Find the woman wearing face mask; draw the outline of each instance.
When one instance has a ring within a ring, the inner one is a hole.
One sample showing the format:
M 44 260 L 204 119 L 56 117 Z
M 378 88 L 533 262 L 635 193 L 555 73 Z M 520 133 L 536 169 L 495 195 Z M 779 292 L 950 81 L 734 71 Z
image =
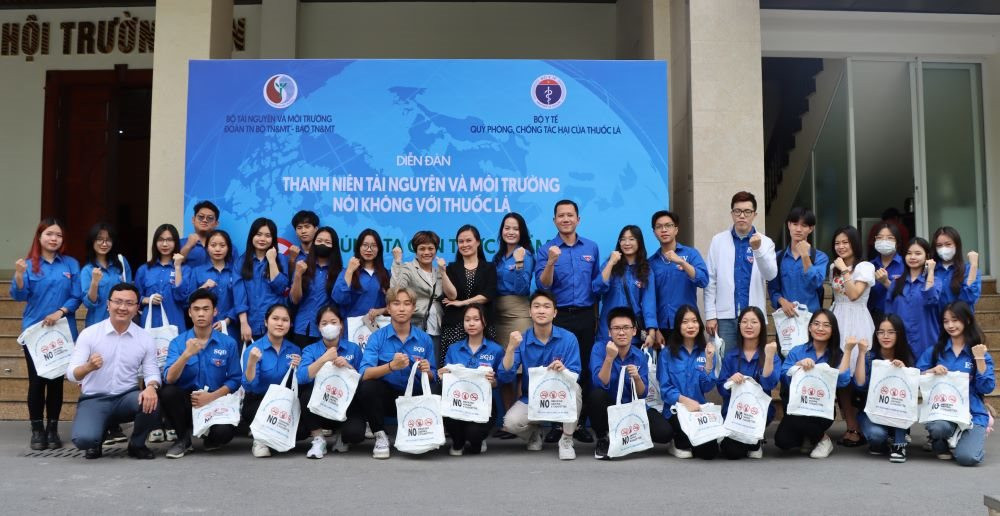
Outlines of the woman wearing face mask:
M 252 422 L 270 384 L 279 384 L 290 367 L 297 367 L 301 360 L 301 349 L 286 339 L 291 329 L 291 319 L 289 309 L 283 304 L 274 304 L 267 308 L 263 318 L 266 334 L 246 348 L 243 353 L 244 372 L 242 383 L 245 392 L 241 412 L 240 428 L 245 432 Z M 255 440 L 252 445 L 252 452 L 255 457 L 269 457 L 272 451 L 264 444 Z
M 440 237 L 433 231 L 422 230 L 415 233 L 410 241 L 410 246 L 415 252 L 415 260 L 406 263 L 402 262 L 403 250 L 397 246 L 392 250 L 393 260 L 391 272 L 390 287 L 409 288 L 415 292 L 416 300 L 412 323 L 422 329 L 431 337 L 437 351 L 440 347 L 441 317 L 443 310 L 439 300 L 443 293 L 442 277 L 446 264 L 444 259 L 436 256 L 440 243 Z
M 881 277 L 888 277 L 890 282 L 894 281 L 904 273 L 904 265 L 903 260 L 899 253 L 899 246 L 902 242 L 896 225 L 885 222 L 881 222 L 874 227 L 875 236 L 874 249 L 877 255 L 870 260 L 875 269 L 876 282 L 871 289 L 868 302 L 868 307 L 873 319 L 880 319 L 885 312 L 885 307 L 888 290 L 881 281 Z
M 15 301 L 26 301 L 22 317 L 22 331 L 39 322 L 46 326 L 52 326 L 65 316 L 68 320 L 71 333 L 75 340 L 77 333 L 75 313 L 81 302 L 81 292 L 79 280 L 80 267 L 74 258 L 62 254 L 64 248 L 63 225 L 55 219 L 48 218 L 41 221 L 37 227 L 27 258 L 15 261 L 15 272 L 11 282 L 10 295 Z M 54 449 L 63 447 L 58 432 L 58 423 L 63 401 L 63 376 L 50 380 L 38 376 L 27 347 L 23 348 L 28 370 L 28 387 L 27 402 L 32 431 L 30 446 L 34 450 Z M 49 426 L 43 427 L 43 412 L 47 412 Z
M 903 321 L 909 343 L 915 356 L 920 356 L 937 341 L 940 330 L 940 320 L 938 304 L 941 289 L 935 278 L 935 260 L 931 259 L 931 246 L 924 238 L 916 237 L 909 243 L 905 257 L 907 271 L 894 282 L 890 284 L 887 276 L 879 279 L 887 289 L 891 287 L 886 306 L 886 312 L 897 314 Z
M 863 433 L 868 441 L 870 453 L 874 455 L 890 455 L 890 462 L 901 463 L 906 461 L 907 453 L 907 430 L 873 423 L 864 411 L 868 397 L 868 380 L 871 376 L 872 360 L 889 360 L 895 368 L 913 367 L 916 360 L 907 341 L 902 319 L 894 314 L 881 316 L 873 337 L 874 345 L 864 358 L 864 367 L 856 368 L 853 380 L 860 402 L 858 419 Z
M 332 295 L 333 299 L 343 310 L 344 318 L 366 316 L 373 322 L 376 317 L 387 314 L 385 292 L 390 286 L 390 275 L 384 265 L 382 238 L 375 230 L 368 228 L 361 232 L 355 241 L 354 254 L 338 277 L 334 285 Z
M 295 320 L 295 331 L 292 340 L 298 345 L 303 346 L 316 341 L 320 334 L 316 318 L 319 308 L 330 303 L 333 285 L 342 268 L 342 259 L 336 244 L 340 240 L 334 229 L 325 226 L 316 230 L 306 259 L 295 263 L 295 273 L 292 280 L 289 298 L 298 308 Z
M 837 319 L 830 310 L 821 309 L 813 314 L 809 324 L 810 340 L 804 344 L 797 346 L 790 351 L 782 364 L 780 378 L 782 385 L 782 398 L 785 413 L 775 433 L 775 445 L 782 450 L 796 449 L 810 450 L 810 457 L 818 459 L 828 457 L 833 450 L 833 442 L 826 433 L 834 420 L 816 416 L 789 415 L 787 411 L 791 378 L 787 372 L 794 366 L 799 366 L 807 372 L 818 364 L 824 363 L 839 370 L 837 385 L 838 391 L 848 386 L 851 374 L 849 368 L 850 356 L 858 342 L 853 339 L 848 342 L 848 348 L 842 352 L 839 346 L 840 335 Z
M 484 305 L 484 312 L 490 313 L 490 302 L 496 297 L 497 281 L 496 269 L 491 263 L 486 261 L 478 229 L 470 225 L 463 225 L 456 233 L 458 250 L 454 261 L 446 266 L 446 273 L 442 278 L 445 298 L 442 302 L 445 308 L 442 322 L 441 353 L 445 353 L 451 345 L 467 338 L 464 328 L 464 319 L 465 307 L 474 304 Z M 492 339 L 496 336 L 493 326 L 486 325 L 485 335 Z M 440 361 L 445 358 L 439 354 Z
M 191 283 L 187 290 L 192 292 L 200 288 L 207 289 L 215 295 L 217 300 L 217 312 L 213 326 L 216 331 L 223 331 L 232 336 L 239 336 L 239 331 L 235 324 L 238 320 L 234 296 L 234 290 L 239 277 L 235 268 L 232 242 L 228 233 L 222 230 L 213 230 L 208 235 L 206 242 L 206 251 L 208 258 L 208 263 L 194 268 L 187 277 Z
M 835 231 L 832 246 L 836 258 L 831 266 L 831 285 L 834 297 L 834 303 L 831 308 L 838 324 L 840 337 L 839 346 L 846 353 L 849 340 L 867 339 L 875 329 L 867 304 L 869 295 L 876 278 L 873 263 L 860 261 L 861 245 L 860 235 L 854 226 L 845 226 Z M 839 442 L 842 446 L 855 447 L 865 444 L 857 419 L 857 409 L 852 400 L 856 391 L 844 387 L 838 394 L 839 405 L 847 426 L 847 430 Z M 856 348 L 849 356 L 849 366 L 852 372 L 858 361 L 859 354 Z
M 938 305 L 942 312 L 947 305 L 958 300 L 966 302 L 973 311 L 982 291 L 982 282 L 979 269 L 979 254 L 975 251 L 969 251 L 967 255 L 968 263 L 964 260 L 961 237 L 958 231 L 949 225 L 936 229 L 932 240 L 938 260 L 935 269 L 935 279 L 941 287 Z
M 330 420 L 317 415 L 306 408 L 313 391 L 315 377 L 324 364 L 331 363 L 336 367 L 357 370 L 360 365 L 362 352 L 359 346 L 343 337 L 343 323 L 339 308 L 328 304 L 317 310 L 315 324 L 322 336 L 320 340 L 309 345 L 303 350 L 301 363 L 297 373 L 300 401 L 302 408 L 302 419 L 300 427 L 309 432 L 312 438 L 311 446 L 307 454 L 307 458 L 322 459 L 327 451 L 327 442 L 323 435 L 324 430 L 334 430 L 334 441 L 333 450 L 340 452 L 348 452 L 348 445 L 363 442 L 365 431 L 365 421 L 363 413 L 355 405 L 355 399 L 348 408 L 346 421 L 340 422 Z M 315 240 L 308 258 L 312 258 L 318 245 Z M 318 238 L 324 229 L 320 229 L 317 233 Z
M 493 388 L 497 387 L 496 371 L 504 357 L 504 350 L 495 342 L 483 336 L 487 323 L 485 312 L 482 306 L 473 304 L 465 307 L 463 325 L 467 338 L 452 345 L 448 350 L 444 363 L 459 365 L 472 369 L 484 366 L 491 368 L 486 377 Z M 480 423 L 456 420 L 449 418 L 442 419 L 453 443 L 448 451 L 451 456 L 460 456 L 464 453 L 477 454 L 485 451 L 485 440 L 495 421 L 495 409 L 488 423 Z M 449 373 L 448 367 L 440 367 L 437 376 L 443 380 L 443 375 Z
M 265 313 L 273 304 L 284 304 L 286 300 L 286 290 L 289 286 L 287 257 L 278 253 L 276 224 L 268 218 L 258 218 L 252 223 L 247 237 L 246 252 L 240 261 L 240 277 L 236 285 L 236 309 L 240 322 L 240 336 L 243 343 L 259 340 L 265 333 Z
M 645 245 L 641 229 L 634 225 L 627 225 L 620 231 L 616 249 L 612 252 L 602 268 L 602 273 L 592 281 L 593 291 L 601 296 L 601 309 L 595 342 L 606 343 L 611 339 L 608 331 L 607 316 L 613 308 L 628 307 L 636 314 L 639 324 L 637 335 L 633 340 L 633 345 L 648 347 L 656 340 L 657 322 L 655 278 L 647 259 Z M 648 332 L 644 341 L 640 341 L 639 334 L 644 331 Z
M 947 421 L 931 421 L 926 424 L 933 450 L 939 459 L 948 460 L 953 457 L 962 466 L 975 466 L 985 460 L 985 442 L 990 416 L 983 397 L 995 390 L 996 384 L 994 364 L 985 344 L 985 336 L 978 324 L 969 305 L 960 300 L 947 306 L 943 312 L 941 322 L 943 330 L 935 344 L 922 353 L 916 367 L 925 373 L 944 375 L 951 371 L 963 372 L 969 375 L 969 403 L 973 426 L 963 431 L 955 448 L 950 450 L 948 440 L 957 431 L 957 425 Z
M 87 309 L 85 326 L 90 326 L 108 318 L 107 301 L 111 287 L 121 282 L 131 283 L 132 279 L 132 271 L 126 259 L 118 252 L 114 229 L 108 224 L 98 223 L 91 228 L 87 241 L 87 260 L 80 272 L 80 280 L 83 296 L 82 300 Z

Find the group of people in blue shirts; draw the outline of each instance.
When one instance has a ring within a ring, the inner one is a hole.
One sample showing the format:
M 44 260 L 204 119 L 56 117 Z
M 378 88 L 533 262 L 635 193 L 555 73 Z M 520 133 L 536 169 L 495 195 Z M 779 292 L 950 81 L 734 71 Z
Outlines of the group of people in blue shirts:
M 51 219 L 41 221 L 27 259 L 17 261 L 11 295 L 26 302 L 23 327 L 68 318 L 75 338 L 74 315 L 81 302 L 87 306 L 87 326 L 108 318 L 107 295 L 118 282 L 134 283 L 140 293 L 141 322 L 149 327 L 174 324 L 182 331 L 169 347 L 160 396 L 164 420 L 177 436 L 166 456 L 177 459 L 192 450 L 191 408 L 242 390 L 242 422 L 230 428 L 214 428 L 204 438 L 205 449 L 216 449 L 246 431 L 267 389 L 293 368 L 303 402 L 299 438 L 312 438 L 308 458 L 323 458 L 331 435 L 335 451 L 374 437 L 374 458 L 390 456 L 385 426 L 414 366 L 431 376 L 436 393 L 449 364 L 488 368 L 501 402 L 488 424 L 445 420 L 453 455 L 481 453 L 489 436 L 526 438 L 529 451 L 557 442 L 561 460 L 575 458 L 574 442 L 595 443 L 595 458 L 608 458 L 607 406 L 615 404 L 619 375 L 627 374 L 635 386 L 625 397 L 647 398 L 651 437 L 679 458 L 761 458 L 763 447 L 725 439 L 692 446 L 671 407 L 678 403 L 695 412 L 715 390 L 727 405 L 730 385 L 752 378 L 766 391 L 789 386 L 788 369 L 826 363 L 840 371 L 837 398 L 848 429 L 839 442 L 905 461 L 908 434 L 872 424 L 863 414 L 866 377 L 873 359 L 887 359 L 933 373 L 969 372 L 973 423 L 956 442 L 946 425 L 928 425 L 928 443 L 936 455 L 970 465 L 983 461 L 986 430 L 993 421 L 982 398 L 994 387 L 993 365 L 972 311 L 982 289 L 976 252 L 963 255 L 959 233 L 948 226 L 935 232 L 933 245 L 920 238 L 901 243 L 892 223 L 876 229 L 875 259 L 863 261 L 859 232 L 850 225 L 835 231 L 832 259 L 809 243 L 816 216 L 798 207 L 786 219 L 786 249 L 775 251 L 774 241 L 755 230 L 756 198 L 741 191 L 731 201 L 732 226 L 715 236 L 706 256 L 676 240 L 681 222 L 675 212 L 657 211 L 649 222 L 658 244 L 649 255 L 641 227 L 623 226 L 613 251 L 602 261 L 597 244 L 577 234 L 581 214 L 573 200 L 558 201 L 552 213 L 557 236 L 535 248 L 523 217 L 514 212 L 503 216 L 498 233 L 501 249 L 487 262 L 478 229 L 467 224 L 457 231 L 458 252 L 450 265 L 436 255 L 442 239 L 432 231 L 419 231 L 409 243 L 415 259 L 404 264 L 400 248 L 392 250 L 392 267 L 385 267 L 383 240 L 373 228 L 360 232 L 346 265 L 341 258 L 339 234 L 308 210 L 297 213 L 291 222 L 301 243 L 279 254 L 276 222 L 263 217 L 253 221 L 241 255 L 219 225 L 219 209 L 208 200 L 195 205 L 192 221 L 195 232 L 182 241 L 172 224 L 154 230 L 150 260 L 134 272 L 116 249 L 114 229 L 99 223 L 89 233 L 85 266 L 63 253 L 62 225 Z M 578 422 L 542 426 L 528 417 L 528 368 L 540 366 L 577 373 Z M 362 377 L 345 422 L 327 420 L 305 409 L 316 373 L 326 362 L 356 370 Z M 30 375 L 29 402 L 33 448 L 60 447 L 57 420 L 62 401 L 62 381 L 38 378 L 26 351 Z M 778 449 L 802 449 L 819 459 L 833 451 L 829 419 L 784 415 L 773 438 Z M 784 355 L 767 337 L 767 302 L 790 318 L 809 311 L 809 339 Z M 382 315 L 390 320 L 360 345 L 347 339 L 348 318 L 363 317 L 372 325 Z M 828 280 L 835 296 L 832 308 L 823 308 L 823 286 Z M 270 448 L 255 440 L 253 455 L 270 456 Z

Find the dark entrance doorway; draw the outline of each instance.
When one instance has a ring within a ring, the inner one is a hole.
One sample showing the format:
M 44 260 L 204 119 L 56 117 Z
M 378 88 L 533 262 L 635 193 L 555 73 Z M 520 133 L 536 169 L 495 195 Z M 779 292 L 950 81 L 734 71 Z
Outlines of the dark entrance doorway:
M 44 145 L 41 216 L 56 216 L 65 223 L 66 253 L 83 261 L 86 256 L 86 237 L 90 227 L 97 222 L 108 222 L 116 228 L 118 235 L 116 242 L 134 270 L 146 259 L 148 246 L 146 241 L 148 202 L 149 146 L 152 79 L 152 70 L 130 70 L 120 64 L 112 70 L 88 71 L 48 71 L 46 76 Z

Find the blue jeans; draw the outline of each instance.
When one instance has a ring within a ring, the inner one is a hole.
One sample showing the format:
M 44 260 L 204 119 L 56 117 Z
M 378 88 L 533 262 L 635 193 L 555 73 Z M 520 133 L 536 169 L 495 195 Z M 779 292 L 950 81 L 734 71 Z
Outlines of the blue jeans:
M 891 435 L 893 444 L 902 444 L 906 443 L 906 429 L 896 428 L 877 424 L 872 422 L 864 411 L 859 411 L 857 418 L 861 432 L 868 441 L 870 449 L 882 453 L 887 453 L 889 450 L 889 438 Z
M 72 441 L 77 448 L 85 450 L 101 446 L 104 439 L 105 430 L 111 425 L 134 421 L 134 425 L 129 444 L 133 447 L 143 447 L 149 432 L 160 426 L 161 420 L 158 407 L 150 414 L 143 413 L 139 400 L 140 391 L 136 389 L 120 394 L 83 396 L 79 399 L 72 429 Z
M 736 318 L 732 319 L 717 319 L 717 336 L 722 338 L 723 342 L 721 347 L 716 339 L 715 341 L 716 349 L 715 356 L 716 368 L 716 373 L 721 373 L 721 369 L 722 359 L 725 355 L 725 351 L 728 346 L 736 346 L 738 334 L 738 326 Z
M 957 430 L 957 425 L 947 421 L 929 421 L 926 425 L 934 452 L 939 454 L 951 452 L 958 463 L 963 466 L 974 466 L 980 464 L 985 458 L 986 427 L 974 425 L 962 434 L 955 449 L 950 451 L 947 440 Z

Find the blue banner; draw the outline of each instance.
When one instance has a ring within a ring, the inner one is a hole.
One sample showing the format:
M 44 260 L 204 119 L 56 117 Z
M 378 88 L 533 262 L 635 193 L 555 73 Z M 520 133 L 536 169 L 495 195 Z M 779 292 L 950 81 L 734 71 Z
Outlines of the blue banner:
M 503 214 L 513 210 L 524 215 L 534 240 L 544 242 L 556 235 L 551 212 L 556 201 L 567 197 L 580 204 L 580 234 L 597 242 L 605 256 L 614 246 L 619 231 L 624 224 L 639 224 L 652 244 L 649 215 L 668 206 L 667 65 L 662 61 L 430 60 L 225 60 L 190 62 L 185 183 L 185 234 L 191 233 L 191 210 L 198 201 L 211 200 L 221 208 L 220 227 L 230 232 L 237 247 L 243 249 L 251 222 L 262 215 L 276 221 L 283 244 L 298 243 L 290 220 L 297 210 L 310 209 L 340 234 L 342 251 L 349 255 L 358 232 L 368 227 L 378 230 L 388 254 L 398 242 L 404 249 L 415 230 L 432 229 L 442 237 L 442 253 L 449 261 L 455 252 L 454 231 L 466 222 L 479 227 L 488 257 L 497 251 L 496 237 Z

